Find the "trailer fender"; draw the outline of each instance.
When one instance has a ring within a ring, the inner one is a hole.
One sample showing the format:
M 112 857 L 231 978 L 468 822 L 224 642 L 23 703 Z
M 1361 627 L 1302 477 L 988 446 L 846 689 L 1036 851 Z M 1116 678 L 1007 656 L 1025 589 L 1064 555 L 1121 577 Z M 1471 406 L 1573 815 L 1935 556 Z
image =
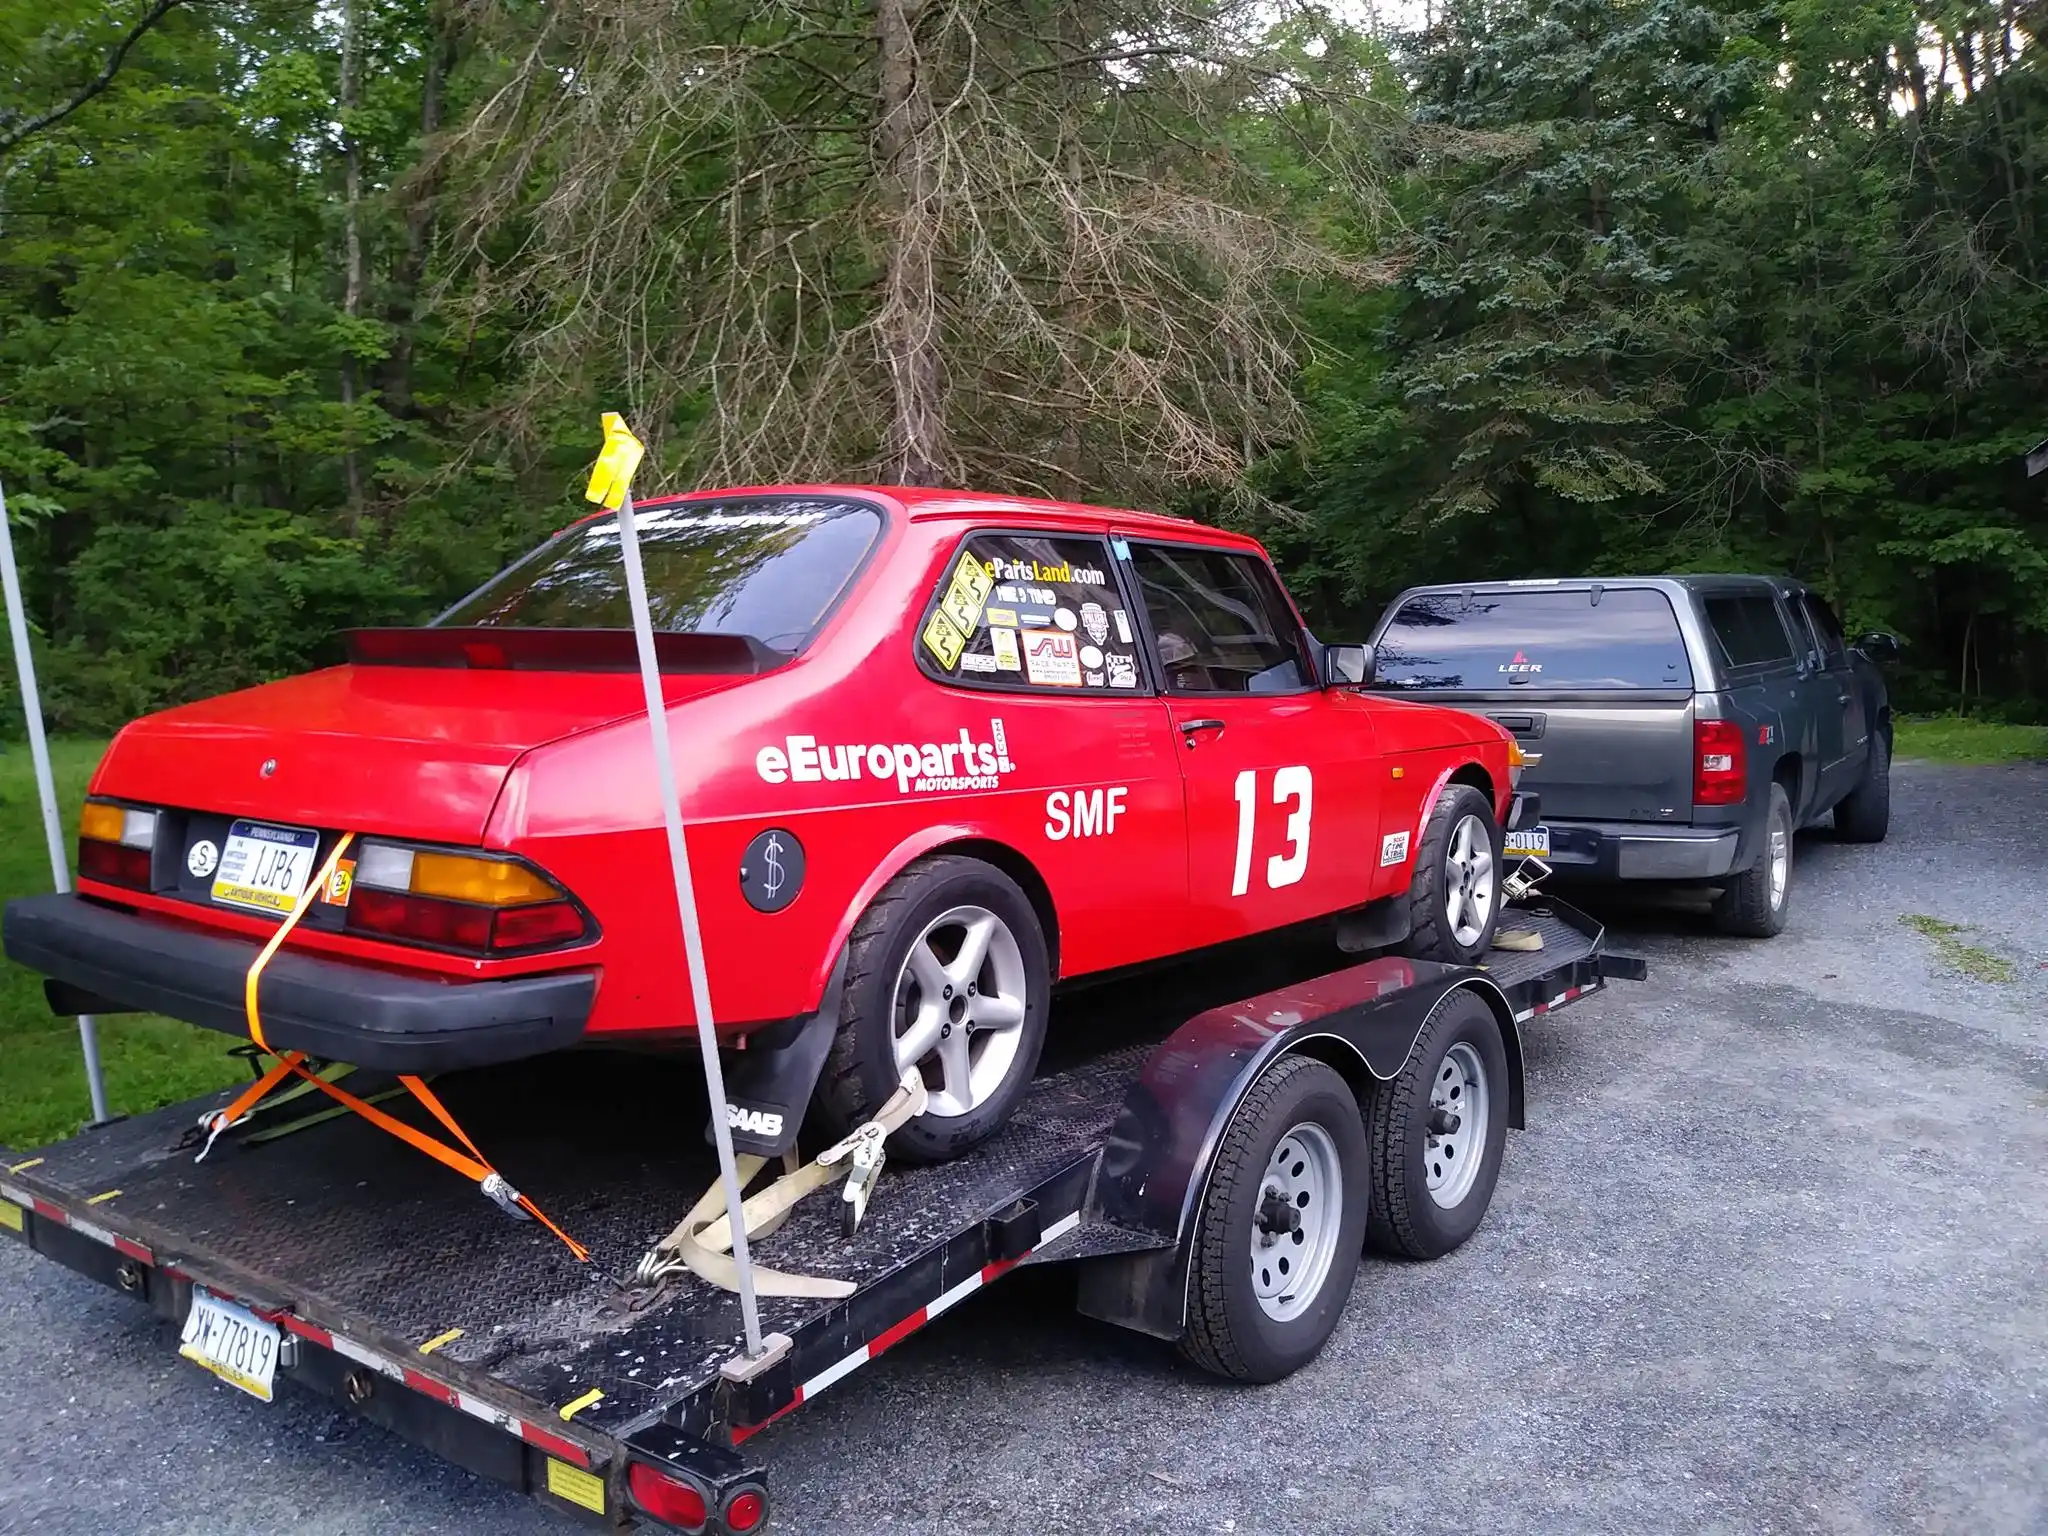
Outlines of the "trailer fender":
M 1518 1028 L 1501 990 L 1480 971 L 1390 956 L 1206 1012 L 1189 1021 L 1153 1051 L 1129 1093 L 1104 1149 L 1094 1200 L 1096 1220 L 1160 1243 L 1156 1248 L 1084 1261 L 1080 1266 L 1079 1307 L 1084 1314 L 1166 1339 L 1178 1339 L 1185 1330 L 1189 1260 L 1195 1230 L 1224 1132 L 1250 1089 L 1275 1062 L 1293 1053 L 1313 1054 L 1343 1074 L 1363 1099 L 1370 1081 L 1390 1081 L 1402 1071 L 1431 1015 L 1448 996 L 1467 989 L 1484 999 L 1500 1023 L 1509 1061 L 1509 1125 L 1520 1127 L 1524 1115 L 1523 1059 Z

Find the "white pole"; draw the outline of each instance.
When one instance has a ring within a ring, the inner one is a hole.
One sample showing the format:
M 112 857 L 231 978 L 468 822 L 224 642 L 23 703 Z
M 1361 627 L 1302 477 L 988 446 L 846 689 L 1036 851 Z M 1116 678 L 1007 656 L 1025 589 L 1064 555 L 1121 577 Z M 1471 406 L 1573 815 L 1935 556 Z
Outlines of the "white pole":
M 626 492 L 617 515 L 629 599 L 685 948 L 686 967 L 710 1100 L 712 1129 L 724 1187 L 748 1356 L 757 1359 L 764 1351 L 747 1238 L 742 1217 L 743 1195 L 726 1113 L 727 1105 L 711 1007 L 704 956 L 661 687 L 631 491 Z
M 0 575 L 25 711 L 31 756 L 42 810 L 54 885 L 57 892 L 69 892 L 71 885 L 62 819 L 44 730 L 24 608 L 15 561 L 3 486 L 0 489 Z M 93 1017 L 84 1013 L 77 1017 L 94 1123 L 107 1122 L 109 1116 Z

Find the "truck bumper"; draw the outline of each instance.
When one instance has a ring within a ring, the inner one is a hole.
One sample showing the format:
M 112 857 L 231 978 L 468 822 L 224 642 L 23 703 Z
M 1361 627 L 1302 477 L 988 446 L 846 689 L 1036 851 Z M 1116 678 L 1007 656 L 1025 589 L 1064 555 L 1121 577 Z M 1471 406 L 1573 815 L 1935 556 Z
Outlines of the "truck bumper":
M 1549 820 L 1551 853 L 1546 861 L 1558 875 L 1600 880 L 1711 880 L 1725 877 L 1737 868 L 1742 835 L 1736 826 L 1684 827 L 1634 823 L 1565 822 Z
M 266 1038 L 275 1046 L 375 1069 L 404 1073 L 434 1072 L 508 1061 L 560 1049 L 580 1040 L 596 994 L 595 970 L 477 981 L 444 980 L 283 950 L 264 968 L 259 999 Z M 261 943 L 106 906 L 73 894 L 52 894 L 9 901 L 0 932 L 7 958 L 44 975 L 53 1010 L 64 1014 L 129 1011 L 155 1012 L 246 1039 L 248 1032 L 243 1000 L 246 976 Z

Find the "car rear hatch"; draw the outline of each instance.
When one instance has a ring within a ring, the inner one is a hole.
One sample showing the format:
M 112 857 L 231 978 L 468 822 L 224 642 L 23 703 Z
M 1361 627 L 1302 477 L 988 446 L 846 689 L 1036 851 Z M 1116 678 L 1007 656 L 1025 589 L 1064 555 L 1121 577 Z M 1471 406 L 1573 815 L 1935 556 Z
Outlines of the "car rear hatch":
M 351 638 L 352 663 L 159 713 L 135 723 L 115 738 L 95 783 L 95 793 L 120 799 L 329 831 L 356 830 L 434 842 L 479 845 L 511 767 L 533 749 L 640 711 L 644 706 L 629 633 L 424 629 L 359 632 Z M 725 689 L 786 658 L 740 636 L 660 635 L 664 695 L 670 705 Z
M 1540 792 L 1544 820 L 1679 823 L 1691 821 L 1694 681 L 1684 642 L 1668 597 L 1655 587 L 1577 583 L 1427 591 L 1406 597 L 1375 639 L 1375 686 L 1392 693 L 1469 710 L 1498 722 L 1541 760 L 1523 773 L 1519 787 Z

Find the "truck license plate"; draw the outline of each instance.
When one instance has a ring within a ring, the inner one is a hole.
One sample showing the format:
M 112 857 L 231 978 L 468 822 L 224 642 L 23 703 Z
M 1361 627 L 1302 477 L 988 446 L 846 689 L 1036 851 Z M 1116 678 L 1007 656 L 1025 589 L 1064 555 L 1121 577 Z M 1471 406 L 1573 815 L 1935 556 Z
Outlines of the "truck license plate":
M 1505 837 L 1505 853 L 1509 856 L 1532 856 L 1546 859 L 1551 853 L 1549 828 L 1540 825 L 1508 833 Z
M 314 870 L 319 841 L 317 831 L 238 820 L 231 825 L 210 890 L 215 901 L 281 916 L 289 916 L 294 910 Z
M 280 1330 L 236 1304 L 195 1285 L 192 1304 L 182 1335 L 179 1353 L 234 1386 L 267 1403 L 272 1401 L 274 1375 L 279 1355 Z

